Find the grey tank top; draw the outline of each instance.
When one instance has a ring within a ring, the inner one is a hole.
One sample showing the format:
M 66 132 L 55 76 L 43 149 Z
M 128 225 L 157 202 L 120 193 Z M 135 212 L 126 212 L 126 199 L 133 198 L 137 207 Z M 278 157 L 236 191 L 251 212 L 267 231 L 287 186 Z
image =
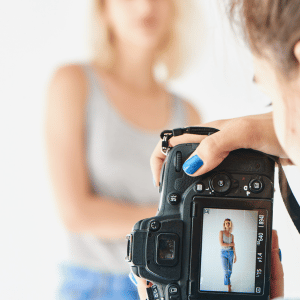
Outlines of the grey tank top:
M 226 236 L 224 232 L 223 233 L 223 243 L 232 243 L 232 235 L 231 233 L 229 237 Z M 233 248 L 230 246 L 225 246 L 227 247 L 222 247 L 222 249 L 226 250 L 230 250 Z
M 159 132 L 155 133 L 146 132 L 128 123 L 118 112 L 107 98 L 103 84 L 90 65 L 82 66 L 88 82 L 88 93 L 86 105 L 86 129 L 85 136 L 88 169 L 91 183 L 95 193 L 104 196 L 120 199 L 125 203 L 140 204 L 159 204 L 159 191 L 153 185 L 153 179 L 149 163 L 150 157 L 159 139 Z M 126 250 L 126 239 L 114 240 L 101 239 L 89 234 L 82 234 L 67 232 L 68 238 L 68 260 L 77 265 L 98 270 L 102 272 L 129 273 L 129 265 L 125 262 Z M 176 96 L 172 96 L 172 117 L 167 128 L 183 127 L 188 125 L 184 101 Z

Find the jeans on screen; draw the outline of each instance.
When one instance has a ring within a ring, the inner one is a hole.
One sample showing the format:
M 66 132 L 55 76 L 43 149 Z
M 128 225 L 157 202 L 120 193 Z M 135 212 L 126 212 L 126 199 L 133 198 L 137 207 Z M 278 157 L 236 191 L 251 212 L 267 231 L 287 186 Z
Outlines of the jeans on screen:
M 232 273 L 232 269 L 234 253 L 233 250 L 228 250 L 222 249 L 221 251 L 222 267 L 223 265 L 224 275 L 224 285 L 230 285 L 230 278 Z

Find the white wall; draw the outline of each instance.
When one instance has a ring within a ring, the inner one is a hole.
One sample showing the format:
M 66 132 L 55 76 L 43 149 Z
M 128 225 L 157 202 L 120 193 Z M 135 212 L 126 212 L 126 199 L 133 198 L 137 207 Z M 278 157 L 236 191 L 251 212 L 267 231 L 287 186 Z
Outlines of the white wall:
M 1 181 L 0 196 L 1 200 L 0 221 L 1 234 L 0 281 L 1 299 L 13 300 L 22 299 L 54 299 L 54 288 L 57 282 L 56 266 L 63 254 L 64 248 L 64 239 L 62 227 L 56 215 L 47 175 L 44 153 L 43 125 L 46 85 L 53 70 L 61 63 L 82 61 L 86 59 L 87 52 L 86 41 L 86 29 L 89 1 L 77 0 L 24 0 L 2 2 L 0 13 L 0 94 L 1 104 L 0 111 L 1 151 L 0 159 Z M 269 100 L 259 92 L 251 82 L 252 68 L 248 55 L 241 46 L 236 46 L 228 27 L 222 25 L 221 19 L 214 7 L 214 0 L 197 0 L 199 4 L 204 3 L 209 14 L 207 30 L 209 38 L 203 61 L 197 60 L 184 76 L 170 85 L 173 90 L 192 100 L 201 111 L 205 121 L 242 115 L 264 110 Z M 286 283 L 286 296 L 297 296 L 299 280 L 294 274 L 294 270 L 300 270 L 299 245 L 299 236 L 294 229 L 278 196 L 275 206 L 275 226 L 278 230 L 283 255 Z M 295 188 L 299 191 L 298 181 L 299 177 L 298 173 L 294 173 Z

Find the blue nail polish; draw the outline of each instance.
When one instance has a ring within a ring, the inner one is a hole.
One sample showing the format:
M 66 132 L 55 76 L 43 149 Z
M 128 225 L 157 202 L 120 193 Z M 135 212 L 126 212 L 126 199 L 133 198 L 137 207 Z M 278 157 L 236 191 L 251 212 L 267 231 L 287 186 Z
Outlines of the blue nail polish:
M 183 165 L 183 169 L 186 173 L 190 175 L 195 173 L 203 164 L 203 162 L 201 158 L 198 155 L 194 155 L 194 156 L 187 160 Z
M 279 258 L 281 262 L 282 260 L 282 256 L 281 249 L 279 249 Z
M 130 274 L 129 272 L 129 277 L 133 284 L 136 286 L 138 285 L 137 281 L 132 272 Z
M 154 187 L 156 187 L 156 183 L 154 177 L 153 178 L 153 183 Z

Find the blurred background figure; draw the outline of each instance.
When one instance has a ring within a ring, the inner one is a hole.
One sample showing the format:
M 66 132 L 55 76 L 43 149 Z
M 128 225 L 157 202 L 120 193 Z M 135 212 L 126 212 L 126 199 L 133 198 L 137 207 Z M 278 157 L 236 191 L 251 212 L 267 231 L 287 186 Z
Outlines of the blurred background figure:
M 69 257 L 60 267 L 60 286 L 57 299 L 138 299 L 136 288 L 128 277 L 129 267 L 125 261 L 126 249 L 125 237 L 131 230 L 135 222 L 141 219 L 155 215 L 159 197 L 157 189 L 153 185 L 149 162 L 150 156 L 161 131 L 165 129 L 200 124 L 200 118 L 195 108 L 185 100 L 168 91 L 166 84 L 169 79 L 180 74 L 183 68 L 185 46 L 182 37 L 182 31 L 188 18 L 184 13 L 190 5 L 190 1 L 172 0 L 93 0 L 92 36 L 93 56 L 89 62 L 80 64 L 70 64 L 60 67 L 52 77 L 48 90 L 46 130 L 49 165 L 59 213 L 68 231 Z M 159 66 L 164 68 L 164 74 L 157 72 Z

